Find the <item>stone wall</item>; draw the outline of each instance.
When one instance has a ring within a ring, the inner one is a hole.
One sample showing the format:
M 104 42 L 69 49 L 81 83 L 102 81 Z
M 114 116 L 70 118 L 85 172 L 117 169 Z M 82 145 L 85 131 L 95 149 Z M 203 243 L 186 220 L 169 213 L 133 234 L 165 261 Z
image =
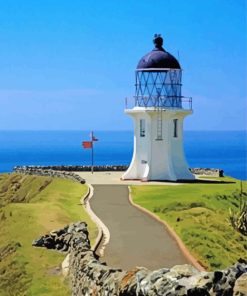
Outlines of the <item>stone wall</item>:
M 206 168 L 191 168 L 190 171 L 195 175 L 209 176 L 214 177 L 224 177 L 224 171 L 220 169 Z
M 37 170 L 35 169 L 44 170 L 65 171 L 73 171 L 77 172 L 82 171 L 91 171 L 91 166 L 85 165 L 79 166 L 81 165 L 56 165 L 52 166 L 17 166 L 12 169 L 15 171 L 20 169 L 25 170 Z M 123 171 L 127 170 L 128 166 L 126 165 L 100 165 L 98 166 L 94 166 L 94 171 Z
M 40 247 L 45 247 L 49 249 L 55 249 L 65 253 L 69 253 L 69 278 L 73 296 L 87 296 L 91 295 L 98 296 L 137 296 L 180 296 L 184 295 L 197 296 L 211 295 L 224 296 L 237 295 L 242 296 L 247 295 L 247 262 L 242 259 L 233 266 L 226 269 L 212 272 L 200 272 L 190 265 L 178 265 L 171 268 L 164 268 L 153 271 L 149 270 L 144 267 L 135 267 L 131 270 L 127 271 L 109 267 L 104 263 L 100 262 L 98 256 L 91 250 L 86 223 L 81 222 L 71 224 L 60 230 L 53 231 L 49 234 L 43 236 L 33 242 L 33 246 Z
M 22 172 L 26 171 L 30 173 L 36 171 L 40 172 L 41 170 L 48 171 L 46 170 L 53 171 L 63 171 L 68 172 L 91 171 L 91 166 L 67 165 L 59 165 L 55 166 L 17 166 L 12 169 L 16 172 Z M 215 177 L 223 177 L 224 175 L 224 171 L 220 169 L 206 168 L 191 168 L 190 170 L 193 174 L 198 175 L 208 176 Z M 94 166 L 94 171 L 125 171 L 129 168 L 128 167 L 127 165 L 103 165 L 99 166 Z
M 56 177 L 68 179 L 72 180 L 79 183 L 83 184 L 85 183 L 85 179 L 82 178 L 78 175 L 72 172 L 62 171 L 58 171 L 51 169 L 47 169 L 43 167 L 21 166 L 20 167 L 16 167 L 14 168 L 14 172 L 28 175 L 34 175 L 52 177 Z

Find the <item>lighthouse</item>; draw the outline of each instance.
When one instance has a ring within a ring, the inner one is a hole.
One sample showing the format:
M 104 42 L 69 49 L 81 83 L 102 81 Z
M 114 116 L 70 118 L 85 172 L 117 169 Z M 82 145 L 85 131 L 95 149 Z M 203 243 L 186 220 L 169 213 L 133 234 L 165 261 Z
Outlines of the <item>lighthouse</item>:
M 122 176 L 122 180 L 133 179 L 138 179 L 143 181 L 160 180 L 174 181 L 183 180 L 191 180 L 195 179 L 194 175 L 190 172 L 184 155 L 183 140 L 183 122 L 185 117 L 192 114 L 192 99 L 183 97 L 181 92 L 182 82 L 182 70 L 177 59 L 163 48 L 163 38 L 156 33 L 153 40 L 155 48 L 140 59 L 135 72 L 135 95 L 133 99 L 133 103 L 131 107 L 126 104 L 125 113 L 131 116 L 134 122 L 134 146 L 132 160 L 128 169 Z

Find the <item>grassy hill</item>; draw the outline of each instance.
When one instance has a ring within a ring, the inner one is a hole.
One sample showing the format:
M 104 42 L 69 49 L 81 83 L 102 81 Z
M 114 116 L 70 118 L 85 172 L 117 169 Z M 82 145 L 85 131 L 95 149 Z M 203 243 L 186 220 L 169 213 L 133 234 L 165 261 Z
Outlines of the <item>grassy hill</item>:
M 222 178 L 227 183 L 220 183 L 216 184 L 208 183 L 198 183 L 177 185 L 151 186 L 132 186 L 132 195 L 134 202 L 151 211 L 167 222 L 175 231 L 180 237 L 190 251 L 207 269 L 212 270 L 226 267 L 236 262 L 237 259 L 247 257 L 247 237 L 242 235 L 233 229 L 229 221 L 229 209 L 237 210 L 239 205 L 239 197 L 240 181 L 230 178 Z M 247 192 L 247 182 L 243 182 L 243 189 Z
M 94 240 L 97 234 L 97 229 L 83 209 L 80 203 L 81 197 L 86 193 L 87 189 L 86 185 L 82 185 L 69 180 L 54 178 L 34 176 L 27 176 L 15 174 L 2 174 L 0 177 L 0 295 L 6 296 L 11 295 L 57 295 L 61 296 L 70 295 L 70 291 L 61 274 L 60 266 L 65 256 L 55 251 L 32 247 L 32 240 L 53 229 L 60 228 L 74 221 L 82 220 L 88 222 L 91 241 Z

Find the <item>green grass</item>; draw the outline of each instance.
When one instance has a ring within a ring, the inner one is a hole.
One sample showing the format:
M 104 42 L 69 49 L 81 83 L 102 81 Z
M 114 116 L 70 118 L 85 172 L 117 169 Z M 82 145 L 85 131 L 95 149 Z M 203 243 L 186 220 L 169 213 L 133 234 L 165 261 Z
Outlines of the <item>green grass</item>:
M 24 176 L 16 174 L 2 174 L 0 177 L 0 256 L 4 254 L 5 247 L 16 249 L 15 251 L 8 251 L 6 256 L 0 260 L 0 295 L 8 296 L 9 295 L 59 295 L 63 296 L 71 294 L 68 286 L 58 269 L 64 259 L 65 255 L 55 251 L 32 247 L 32 241 L 42 235 L 54 229 L 61 228 L 70 223 L 79 220 L 87 222 L 90 235 L 91 243 L 95 240 L 97 233 L 97 229 L 88 216 L 80 204 L 80 199 L 87 192 L 87 187 L 78 183 L 63 179 L 33 176 Z
M 170 225 L 181 238 L 194 257 L 209 270 L 213 270 L 226 267 L 234 263 L 241 257 L 246 259 L 247 249 L 247 237 L 234 230 L 230 224 L 229 219 L 229 208 L 236 210 L 239 204 L 237 197 L 232 193 L 240 189 L 240 181 L 230 178 L 225 177 L 218 180 L 234 182 L 234 183 L 213 184 L 209 183 L 197 183 L 178 185 L 170 185 L 158 186 L 154 185 L 146 186 L 132 186 L 132 195 L 134 202 L 153 212 Z M 243 188 L 247 192 L 247 182 L 243 182 Z

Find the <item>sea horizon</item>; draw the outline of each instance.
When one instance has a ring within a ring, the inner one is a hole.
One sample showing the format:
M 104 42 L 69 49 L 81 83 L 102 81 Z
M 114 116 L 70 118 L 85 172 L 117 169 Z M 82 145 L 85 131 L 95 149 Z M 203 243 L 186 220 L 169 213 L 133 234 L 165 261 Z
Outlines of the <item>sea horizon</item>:
M 83 149 L 80 142 L 90 140 L 90 130 L 0 130 L 0 172 L 11 172 L 14 166 L 23 165 L 91 165 L 91 155 L 90 151 Z M 247 146 L 247 130 L 225 130 L 221 131 L 201 130 L 184 130 L 184 150 L 189 167 L 216 168 L 223 169 L 225 174 L 243 180 L 247 180 L 247 171 L 246 166 L 247 158 L 246 154 Z M 95 165 L 128 165 L 131 160 L 133 149 L 133 130 L 94 130 L 95 136 L 100 140 L 95 143 L 94 151 L 95 155 Z
M 88 132 L 92 132 L 90 131 L 99 132 L 131 132 L 134 130 L 130 129 L 91 129 L 93 130 L 85 129 L 86 130 L 82 129 L 0 129 L 0 132 L 58 132 L 60 131 L 65 132 L 70 131 L 74 132 L 73 131 L 79 132 L 77 131 Z M 195 130 L 185 129 L 182 131 L 187 132 L 246 132 L 247 134 L 247 129 L 242 129 L 224 130 L 209 130 L 211 129 L 205 130 L 206 129 L 199 130 Z

